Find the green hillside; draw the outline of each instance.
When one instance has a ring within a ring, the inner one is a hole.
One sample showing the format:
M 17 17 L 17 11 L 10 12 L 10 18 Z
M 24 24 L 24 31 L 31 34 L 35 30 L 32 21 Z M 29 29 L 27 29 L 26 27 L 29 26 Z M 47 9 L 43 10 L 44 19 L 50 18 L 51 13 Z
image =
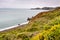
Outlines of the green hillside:
M 51 11 L 38 13 L 37 15 L 31 18 L 32 19 L 28 21 L 30 22 L 26 25 L 21 26 L 13 29 L 1 32 L 0 33 L 0 40 L 60 40 L 60 8 L 56 8 L 56 9 Z

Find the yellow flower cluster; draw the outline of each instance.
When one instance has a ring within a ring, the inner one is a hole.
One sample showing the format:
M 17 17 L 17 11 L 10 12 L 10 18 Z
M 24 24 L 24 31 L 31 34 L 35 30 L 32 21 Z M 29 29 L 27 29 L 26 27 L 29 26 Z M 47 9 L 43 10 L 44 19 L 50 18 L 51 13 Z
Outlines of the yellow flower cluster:
M 55 34 L 56 32 L 55 32 L 56 30 L 59 31 L 60 29 L 59 28 L 60 28 L 60 24 L 57 25 L 54 25 L 54 26 L 53 25 L 51 29 L 48 30 L 44 30 L 42 33 L 40 33 L 35 36 L 31 38 L 31 40 L 51 40 L 51 39 L 54 40 L 54 38 L 53 37 L 55 37 L 56 40 L 57 40 L 56 37 L 60 36 L 58 33 L 60 33 L 60 32 L 58 32 L 57 34 Z M 48 36 L 52 35 L 52 37 L 49 38 Z M 55 36 L 55 35 L 57 35 L 57 36 Z M 58 30 L 57 30 L 58 29 Z M 52 34 L 51 34 L 52 33 Z M 54 34 L 55 34 L 55 35 Z M 53 35 L 54 35 L 54 36 Z M 58 40 L 59 40 L 59 39 Z

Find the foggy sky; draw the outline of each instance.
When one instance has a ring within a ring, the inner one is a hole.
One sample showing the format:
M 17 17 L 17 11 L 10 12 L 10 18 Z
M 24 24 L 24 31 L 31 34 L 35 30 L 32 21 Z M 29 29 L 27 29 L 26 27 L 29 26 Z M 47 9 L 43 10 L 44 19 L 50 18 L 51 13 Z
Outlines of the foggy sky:
M 50 6 L 54 6 L 52 7 L 56 6 L 60 6 L 60 0 L 0 0 L 0 8 L 26 8 L 37 7 Z

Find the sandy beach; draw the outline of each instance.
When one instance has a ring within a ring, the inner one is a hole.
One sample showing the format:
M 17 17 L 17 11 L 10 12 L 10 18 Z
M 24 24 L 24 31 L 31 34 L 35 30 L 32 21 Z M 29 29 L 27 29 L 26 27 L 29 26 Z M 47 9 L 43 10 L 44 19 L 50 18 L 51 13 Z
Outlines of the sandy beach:
M 19 24 L 13 26 L 7 27 L 9 28 L 0 29 L 0 33 L 1 31 L 5 31 L 11 29 L 12 29 L 25 25 L 29 23 L 29 21 Z

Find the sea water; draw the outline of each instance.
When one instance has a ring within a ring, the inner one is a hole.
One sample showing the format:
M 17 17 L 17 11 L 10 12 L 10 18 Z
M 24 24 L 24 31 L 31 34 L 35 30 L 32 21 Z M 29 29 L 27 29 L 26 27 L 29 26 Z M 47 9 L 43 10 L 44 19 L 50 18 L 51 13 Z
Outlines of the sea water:
M 28 17 L 31 18 L 31 17 L 36 15 L 40 12 L 47 11 L 45 10 L 34 10 L 26 9 L 22 9 L 18 8 L 20 9 L 14 8 L 0 8 L 0 29 L 9 28 L 7 27 L 12 27 L 14 25 L 20 24 L 26 22 Z

